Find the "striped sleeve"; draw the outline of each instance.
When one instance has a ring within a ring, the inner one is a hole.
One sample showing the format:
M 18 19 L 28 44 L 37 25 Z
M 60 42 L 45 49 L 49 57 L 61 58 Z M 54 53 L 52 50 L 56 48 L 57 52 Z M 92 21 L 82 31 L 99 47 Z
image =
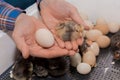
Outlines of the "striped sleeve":
M 15 22 L 17 17 L 23 12 L 25 11 L 18 9 L 20 8 L 16 8 L 10 5 L 2 0 L 0 0 L 0 29 L 3 30 L 13 30 L 14 28 Z

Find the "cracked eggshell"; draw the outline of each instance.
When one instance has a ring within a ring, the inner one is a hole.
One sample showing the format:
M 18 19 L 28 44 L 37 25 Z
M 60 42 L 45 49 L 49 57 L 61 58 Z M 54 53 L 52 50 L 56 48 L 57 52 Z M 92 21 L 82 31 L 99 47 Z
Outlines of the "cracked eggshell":
M 112 23 L 112 22 L 108 24 L 109 30 L 111 33 L 115 33 L 119 31 L 120 27 L 120 25 L 116 23 Z
M 91 67 L 94 67 L 96 63 L 96 57 L 92 51 L 88 51 L 85 53 L 83 53 L 83 61 L 84 63 L 88 63 Z
M 91 66 L 89 64 L 85 63 L 80 63 L 77 67 L 77 72 L 79 72 L 81 74 L 88 74 L 91 70 Z
M 40 29 L 36 31 L 35 36 L 37 42 L 40 46 L 45 47 L 51 47 L 54 43 L 54 38 L 52 33 L 47 29 Z
M 103 35 L 99 37 L 96 41 L 100 48 L 105 48 L 109 46 L 110 44 L 110 38 L 107 36 Z
M 80 53 L 78 53 L 74 54 L 76 55 L 70 56 L 71 66 L 76 67 L 77 67 L 77 65 L 81 63 L 81 57 Z
M 90 46 L 89 48 L 88 46 L 88 51 L 92 51 L 93 52 L 95 56 L 98 56 L 100 51 L 99 46 L 96 42 L 93 42 Z
M 86 36 L 89 40 L 94 41 L 96 41 L 98 37 L 102 35 L 102 32 L 96 29 L 91 29 L 93 30 L 90 30 L 86 32 Z

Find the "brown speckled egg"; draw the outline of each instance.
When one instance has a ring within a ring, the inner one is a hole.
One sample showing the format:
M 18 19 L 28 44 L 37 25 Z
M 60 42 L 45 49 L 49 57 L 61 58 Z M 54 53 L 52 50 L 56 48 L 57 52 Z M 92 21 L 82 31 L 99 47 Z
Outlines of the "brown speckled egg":
M 100 36 L 96 41 L 98 44 L 100 48 L 105 48 L 109 46 L 110 44 L 110 38 L 106 36 L 102 35 L 104 36 Z
M 108 34 L 109 32 L 109 28 L 107 24 L 98 24 L 100 25 L 96 25 L 94 28 L 101 31 L 103 34 Z

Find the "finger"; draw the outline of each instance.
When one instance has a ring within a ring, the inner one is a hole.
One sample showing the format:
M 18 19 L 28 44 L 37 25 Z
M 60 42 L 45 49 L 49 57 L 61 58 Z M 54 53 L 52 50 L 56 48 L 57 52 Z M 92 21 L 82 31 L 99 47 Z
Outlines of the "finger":
M 84 40 L 83 38 L 79 38 L 78 40 L 77 38 L 77 43 L 78 45 L 82 45 L 82 44 Z
M 54 37 L 58 45 L 62 48 L 66 47 L 65 46 L 65 45 L 64 41 L 63 41 L 53 33 L 54 35 Z
M 72 44 L 73 50 L 77 50 L 78 48 L 78 46 L 77 41 L 73 40 L 75 41 L 72 41 Z
M 46 58 L 53 58 L 63 56 L 68 55 L 68 50 L 60 48 L 56 48 L 50 49 L 39 48 L 37 45 L 36 47 L 32 47 L 30 50 L 32 56 Z
M 50 13 L 51 12 L 49 12 L 45 9 L 43 10 L 42 8 L 41 13 L 41 17 L 46 25 L 49 29 L 54 29 L 54 27 L 60 22 L 54 18 Z
M 70 41 L 66 41 L 65 44 L 66 49 L 70 50 L 71 48 L 72 50 L 72 45 Z
M 29 57 L 29 48 L 25 42 L 25 41 L 23 37 L 15 36 L 14 35 L 14 40 L 18 49 L 22 52 L 22 54 L 25 59 Z
M 70 50 L 69 52 L 69 56 L 73 56 L 76 52 L 74 50 Z
M 89 28 L 84 22 L 80 15 L 80 14 L 76 8 L 74 7 L 73 7 L 70 12 L 71 12 L 70 15 L 71 18 L 77 23 L 83 25 L 86 30 L 90 29 Z

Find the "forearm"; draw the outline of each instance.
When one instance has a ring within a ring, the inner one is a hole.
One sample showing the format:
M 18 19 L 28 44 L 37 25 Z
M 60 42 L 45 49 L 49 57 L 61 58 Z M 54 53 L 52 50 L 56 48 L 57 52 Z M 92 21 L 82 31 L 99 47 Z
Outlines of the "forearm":
M 0 0 L 0 29 L 3 30 L 13 30 L 14 28 L 15 23 L 16 19 L 23 11 L 18 8 L 16 8 L 10 5 L 2 0 Z

